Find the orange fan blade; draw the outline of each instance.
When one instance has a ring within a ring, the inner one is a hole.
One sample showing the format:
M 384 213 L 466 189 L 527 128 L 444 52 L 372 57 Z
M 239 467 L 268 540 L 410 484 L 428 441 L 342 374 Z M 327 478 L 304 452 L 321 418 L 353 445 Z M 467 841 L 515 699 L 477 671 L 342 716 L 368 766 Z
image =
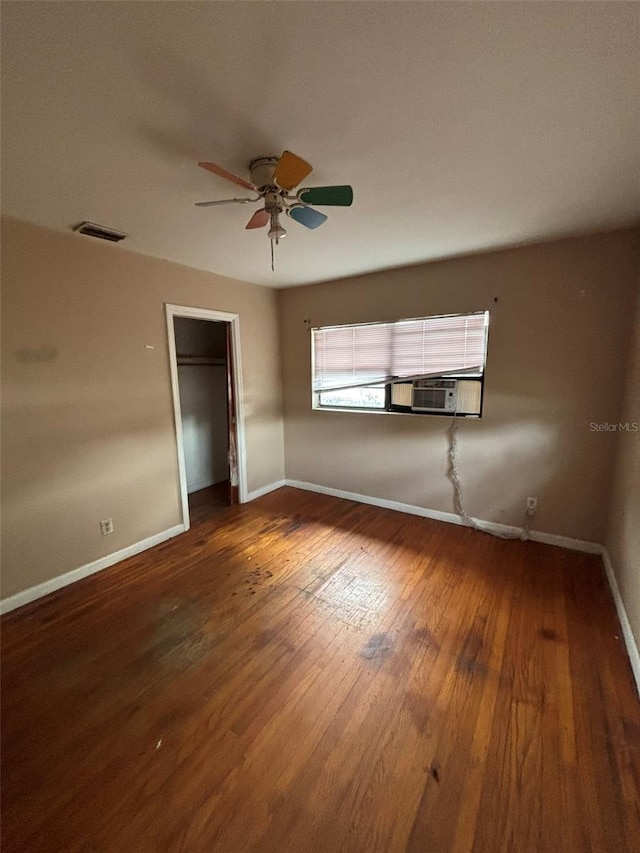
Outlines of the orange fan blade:
M 284 151 L 274 172 L 274 179 L 278 186 L 286 190 L 291 190 L 312 172 L 312 166 L 301 158 L 289 151 Z
M 248 189 L 255 190 L 257 189 L 254 184 L 215 164 L 210 162 L 199 162 L 198 165 L 203 168 L 225 179 Z
M 247 224 L 245 229 L 252 229 L 264 227 L 270 220 L 270 216 L 266 209 L 262 209 L 255 212 Z

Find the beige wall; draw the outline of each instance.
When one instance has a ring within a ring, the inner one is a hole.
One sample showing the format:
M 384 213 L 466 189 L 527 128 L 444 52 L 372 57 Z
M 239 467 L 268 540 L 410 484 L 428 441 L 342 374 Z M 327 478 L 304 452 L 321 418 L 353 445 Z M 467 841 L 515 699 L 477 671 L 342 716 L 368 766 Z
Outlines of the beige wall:
M 279 299 L 285 406 L 286 477 L 444 511 L 454 511 L 445 463 L 447 421 L 443 419 L 310 411 L 310 325 L 387 319 L 489 308 L 492 312 L 484 419 L 460 423 L 460 460 L 468 512 L 481 518 L 518 525 L 526 494 L 540 498 L 536 530 L 604 542 L 611 473 L 619 444 L 608 545 L 632 624 L 640 634 L 640 591 L 638 587 L 638 442 L 633 434 L 591 432 L 590 422 L 619 422 L 633 312 L 638 233 L 624 232 L 563 241 L 425 265 L 277 292 L 127 252 L 121 248 L 4 219 L 2 233 L 3 336 L 3 591 L 4 598 L 181 523 L 164 308 L 166 302 L 240 313 L 249 491 L 283 477 L 283 446 L 275 301 Z M 636 339 L 623 419 L 638 420 L 638 344 Z M 101 538 L 98 520 L 111 516 L 116 533 Z
M 491 317 L 483 420 L 462 421 L 459 432 L 459 457 L 467 508 L 471 515 L 495 522 L 520 525 L 527 495 L 538 496 L 539 506 L 533 529 L 603 543 L 616 435 L 590 431 L 590 422 L 618 421 L 623 393 L 625 364 L 631 328 L 638 234 L 630 231 L 567 240 L 395 270 L 279 292 L 285 411 L 285 465 L 287 478 L 452 513 L 452 488 L 446 476 L 447 419 L 396 415 L 312 411 L 310 385 L 310 335 L 307 327 L 490 309 Z
M 276 297 L 272 290 L 138 255 L 77 235 L 60 233 L 7 219 L 2 227 L 3 473 L 3 598 L 180 524 L 181 520 L 164 302 L 239 313 L 240 319 L 246 426 L 248 489 L 255 489 L 283 477 L 283 444 Z M 98 521 L 112 516 L 115 534 L 102 538 Z
M 621 596 L 638 646 L 640 647 L 640 286 L 639 282 L 634 330 L 631 345 L 624 404 L 619 422 L 639 425 L 637 432 L 620 432 L 617 439 L 618 443 L 614 480 L 613 484 L 606 544 L 614 569 Z

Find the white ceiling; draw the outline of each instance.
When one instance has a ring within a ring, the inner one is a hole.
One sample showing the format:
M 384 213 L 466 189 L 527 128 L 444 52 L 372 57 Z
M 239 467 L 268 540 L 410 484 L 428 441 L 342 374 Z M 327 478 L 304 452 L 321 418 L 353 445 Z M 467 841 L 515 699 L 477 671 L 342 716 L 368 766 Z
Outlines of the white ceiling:
M 518 243 L 630 224 L 640 216 L 640 3 L 282 2 L 11 2 L 2 6 L 3 213 L 63 231 L 85 219 L 129 233 L 124 248 L 248 281 L 280 286 L 311 282 Z M 193 202 L 242 194 L 242 190 L 196 167 L 198 160 L 212 160 L 246 176 L 249 160 L 287 148 L 313 163 L 314 171 L 305 184 L 352 183 L 356 195 L 353 208 L 325 208 L 331 219 L 315 232 L 287 220 L 288 236 L 277 249 L 276 272 L 271 273 L 267 232 L 243 230 L 254 208 L 243 205 L 198 209 Z

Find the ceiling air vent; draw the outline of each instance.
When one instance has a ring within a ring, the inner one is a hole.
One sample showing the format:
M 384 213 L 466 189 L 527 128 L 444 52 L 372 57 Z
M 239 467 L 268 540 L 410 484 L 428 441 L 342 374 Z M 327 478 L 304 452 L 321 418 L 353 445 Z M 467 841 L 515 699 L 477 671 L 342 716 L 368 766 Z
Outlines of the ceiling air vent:
M 74 227 L 73 231 L 86 235 L 112 242 L 118 242 L 126 238 L 126 234 L 105 227 L 97 224 L 85 221 Z

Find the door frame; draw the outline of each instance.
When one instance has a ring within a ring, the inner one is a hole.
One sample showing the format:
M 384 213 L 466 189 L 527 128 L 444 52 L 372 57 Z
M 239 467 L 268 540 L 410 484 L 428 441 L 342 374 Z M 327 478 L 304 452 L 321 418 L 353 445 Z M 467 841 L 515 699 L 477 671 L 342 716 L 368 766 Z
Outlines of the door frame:
M 225 322 L 230 324 L 233 361 L 233 366 L 227 364 L 227 371 L 232 370 L 231 378 L 235 397 L 236 411 L 236 441 L 237 453 L 238 497 L 239 503 L 245 503 L 247 498 L 246 453 L 242 379 L 239 315 L 215 310 L 165 303 L 173 407 L 183 523 L 186 531 L 190 528 L 186 467 L 184 452 L 178 374 L 177 356 L 175 343 L 174 318 L 179 317 L 209 321 Z

